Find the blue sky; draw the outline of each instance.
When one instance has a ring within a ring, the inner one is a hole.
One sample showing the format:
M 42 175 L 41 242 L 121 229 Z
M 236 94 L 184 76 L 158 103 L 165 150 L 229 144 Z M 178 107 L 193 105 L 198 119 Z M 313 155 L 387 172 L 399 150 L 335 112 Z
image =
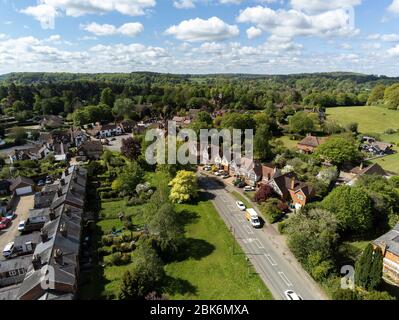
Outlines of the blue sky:
M 178 73 L 242 73 L 281 74 L 305 72 L 348 71 L 399 76 L 399 0 L 191 0 L 0 0 L 0 73 L 23 71 L 106 72 L 152 71 Z

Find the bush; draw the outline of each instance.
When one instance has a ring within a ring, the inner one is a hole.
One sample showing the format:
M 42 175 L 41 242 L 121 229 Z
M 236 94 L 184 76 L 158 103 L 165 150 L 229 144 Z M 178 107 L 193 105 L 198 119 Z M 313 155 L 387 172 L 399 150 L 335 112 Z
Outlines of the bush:
M 392 176 L 389 180 L 393 187 L 398 188 L 399 188 L 399 176 Z
M 280 234 L 285 234 L 286 230 L 287 224 L 285 221 L 281 221 L 283 222 L 278 223 L 278 230 Z
M 131 262 L 131 258 L 130 254 L 122 254 L 121 252 L 117 252 L 110 255 L 108 261 L 106 262 L 110 265 L 113 265 L 118 266 L 125 265 Z
M 282 218 L 283 214 L 283 212 L 277 207 L 279 206 L 281 201 L 277 199 L 271 198 L 261 205 L 261 210 L 268 222 L 272 224 L 278 221 Z
M 142 205 L 144 202 L 144 200 L 138 197 L 134 197 L 130 198 L 127 202 L 127 206 L 135 206 Z
M 113 237 L 108 235 L 103 235 L 105 236 L 102 236 L 101 242 L 103 246 L 111 246 L 113 243 Z

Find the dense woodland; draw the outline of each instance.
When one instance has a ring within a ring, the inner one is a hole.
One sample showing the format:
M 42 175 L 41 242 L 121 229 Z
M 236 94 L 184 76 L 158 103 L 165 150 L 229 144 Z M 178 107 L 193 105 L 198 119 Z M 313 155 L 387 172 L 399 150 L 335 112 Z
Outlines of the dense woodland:
M 142 72 L 126 74 L 81 74 L 47 73 L 16 73 L 0 76 L 0 107 L 3 114 L 13 116 L 22 121 L 45 114 L 49 114 L 76 117 L 78 123 L 93 120 L 87 113 L 95 113 L 103 120 L 109 120 L 114 116 L 121 115 L 135 119 L 163 115 L 179 114 L 190 108 L 206 107 L 210 109 L 267 110 L 274 113 L 278 111 L 288 115 L 299 107 L 324 108 L 339 106 L 351 106 L 383 103 L 392 108 L 399 107 L 399 92 L 398 78 L 393 78 L 347 73 L 330 73 L 268 76 L 249 75 L 175 75 Z M 90 106 L 92 108 L 83 115 L 78 111 Z

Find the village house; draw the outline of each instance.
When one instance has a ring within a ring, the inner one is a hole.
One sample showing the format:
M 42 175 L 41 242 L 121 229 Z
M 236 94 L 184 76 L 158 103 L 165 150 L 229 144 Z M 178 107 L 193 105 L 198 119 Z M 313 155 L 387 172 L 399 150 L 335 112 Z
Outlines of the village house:
M 6 287 L 18 284 L 23 281 L 28 268 L 31 262 L 32 256 L 23 256 L 25 257 L 20 257 L 8 260 L 0 261 L 0 288 Z M 11 297 L 8 295 L 4 295 L 0 292 L 0 301 L 4 296 L 8 300 L 12 300 L 16 298 L 15 296 Z M 16 292 L 13 293 L 16 294 Z
M 33 192 L 34 190 L 35 184 L 32 179 L 24 177 L 18 176 L 17 178 L 13 180 L 11 185 L 10 187 L 10 191 L 18 196 L 29 194 Z
M 243 157 L 240 161 L 240 167 L 239 171 L 240 175 L 244 178 L 245 182 L 249 185 L 255 187 L 262 177 L 262 168 L 261 163 L 253 159 L 245 157 Z
M 134 129 L 137 124 L 137 122 L 133 120 L 127 119 L 122 121 L 121 120 L 120 124 L 119 124 L 123 131 L 123 132 L 128 133 L 133 133 Z
M 40 127 L 41 125 L 42 129 L 53 129 L 62 127 L 64 125 L 64 121 L 62 117 L 54 115 L 45 115 L 40 122 Z
M 309 154 L 313 153 L 316 149 L 322 143 L 321 139 L 315 136 L 309 135 L 307 135 L 303 140 L 298 143 L 297 148 L 298 148 L 300 152 L 304 153 Z
M 103 125 L 99 123 L 96 123 L 94 127 L 92 129 L 88 129 L 87 132 L 93 137 L 101 139 L 102 138 L 107 138 L 115 136 L 122 135 L 123 134 L 123 130 L 121 126 L 117 124 L 105 124 Z
M 359 178 L 364 175 L 375 175 L 383 177 L 388 177 L 388 175 L 386 171 L 378 164 L 372 164 L 368 166 L 366 166 L 362 163 L 360 166 L 354 167 L 350 169 L 343 169 L 341 170 L 338 178 L 336 184 L 341 185 L 343 184 L 351 186 L 355 185 Z
M 264 164 L 266 165 L 262 165 L 262 180 L 261 178 L 260 184 L 267 184 L 270 180 L 279 175 L 281 175 L 281 173 L 279 169 L 275 166 L 271 164 Z
M 315 194 L 315 192 L 313 188 L 304 182 L 298 181 L 296 175 L 293 173 L 289 173 L 277 176 L 271 179 L 268 183 L 273 189 L 283 200 L 288 202 L 288 203 L 292 209 L 299 209 L 306 205 L 310 201 L 311 201 Z
M 392 230 L 385 234 L 380 237 L 373 242 L 374 247 L 380 247 L 382 251 L 383 258 L 383 277 L 390 281 L 399 286 L 399 224 L 397 224 Z
M 78 147 L 86 141 L 88 140 L 88 138 L 85 132 L 79 128 L 70 128 L 69 131 L 71 142 L 72 142 L 74 146 Z
M 364 136 L 362 139 L 362 144 L 361 149 L 366 152 L 370 153 L 377 156 L 381 156 L 385 155 L 390 154 L 393 152 L 393 146 L 392 144 L 379 141 L 378 142 L 375 138 L 371 137 Z
M 84 160 L 88 159 L 93 160 L 99 160 L 103 152 L 103 146 L 101 142 L 102 141 L 85 141 L 85 142 L 81 144 L 78 148 L 78 156 L 84 159 Z

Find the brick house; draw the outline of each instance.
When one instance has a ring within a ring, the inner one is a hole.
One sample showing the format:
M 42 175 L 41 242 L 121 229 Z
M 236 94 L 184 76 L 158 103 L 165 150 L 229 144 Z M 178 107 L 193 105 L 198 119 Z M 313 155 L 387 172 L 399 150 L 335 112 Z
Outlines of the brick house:
M 296 174 L 292 173 L 288 173 L 286 174 L 277 176 L 271 179 L 267 184 L 271 186 L 276 193 L 276 194 L 280 195 L 283 200 L 288 202 L 288 203 L 292 209 L 299 209 L 306 205 L 315 195 L 315 191 L 312 187 L 305 183 L 297 180 Z
M 399 223 L 392 230 L 385 234 L 380 237 L 373 242 L 374 247 L 380 247 L 384 258 L 383 261 L 383 277 L 389 280 L 399 286 Z

